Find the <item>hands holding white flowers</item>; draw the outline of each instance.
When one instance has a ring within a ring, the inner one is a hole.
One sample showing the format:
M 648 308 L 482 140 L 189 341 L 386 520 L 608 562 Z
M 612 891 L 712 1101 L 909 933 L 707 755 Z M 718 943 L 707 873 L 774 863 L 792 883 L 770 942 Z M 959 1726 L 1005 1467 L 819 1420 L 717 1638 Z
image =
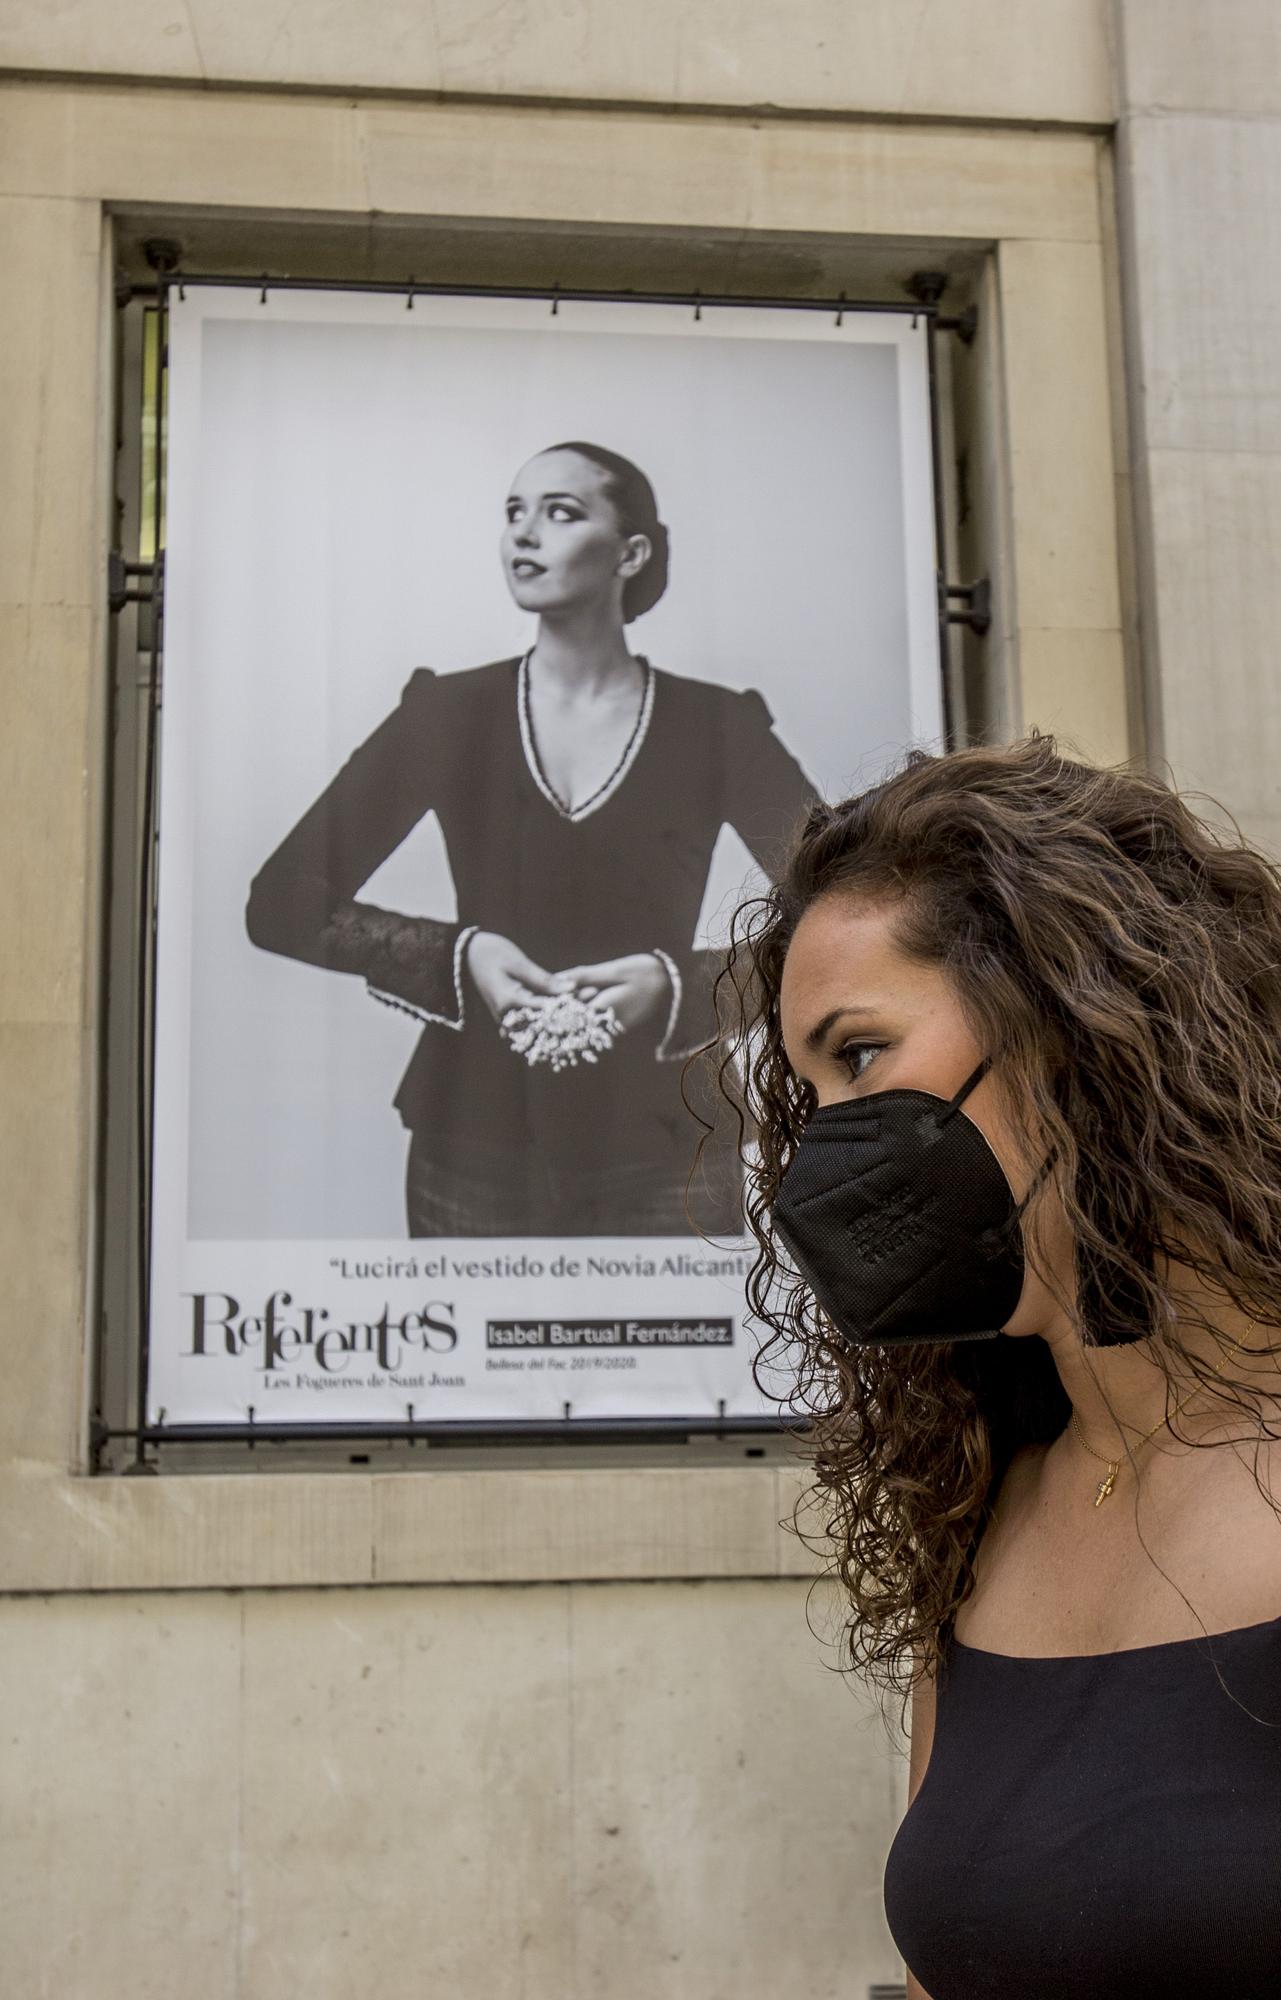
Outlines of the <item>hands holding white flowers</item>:
M 467 944 L 466 963 L 471 979 L 510 1046 L 532 1064 L 547 1062 L 555 1069 L 598 1060 L 621 1034 L 660 1018 L 671 1000 L 671 984 L 664 964 L 654 953 L 642 952 L 549 974 L 509 939 L 494 932 L 476 932 Z

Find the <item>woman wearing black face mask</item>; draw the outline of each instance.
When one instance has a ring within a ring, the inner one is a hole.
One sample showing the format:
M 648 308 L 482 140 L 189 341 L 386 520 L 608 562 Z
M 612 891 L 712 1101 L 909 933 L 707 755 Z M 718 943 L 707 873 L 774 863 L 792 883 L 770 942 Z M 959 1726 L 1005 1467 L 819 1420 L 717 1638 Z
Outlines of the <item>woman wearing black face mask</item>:
M 759 1146 L 748 1203 L 761 1251 L 750 1289 L 779 1360 L 791 1349 L 837 1571 L 851 1601 L 848 1660 L 912 1708 L 910 1806 L 886 1864 L 885 1903 L 916 2000 L 1055 2000 L 1111 1994 L 1262 2000 L 1281 1989 L 1281 886 L 1270 860 L 1219 835 L 1154 778 L 1075 763 L 1039 733 L 1012 746 L 909 758 L 865 797 L 813 813 L 785 877 L 740 919 L 732 967 Z

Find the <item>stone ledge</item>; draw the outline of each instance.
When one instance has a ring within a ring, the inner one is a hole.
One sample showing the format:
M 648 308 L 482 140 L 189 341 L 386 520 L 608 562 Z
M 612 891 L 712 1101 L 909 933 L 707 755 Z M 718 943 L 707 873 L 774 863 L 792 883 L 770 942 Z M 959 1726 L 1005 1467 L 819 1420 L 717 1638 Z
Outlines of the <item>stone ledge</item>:
M 779 1527 L 806 1481 L 800 1468 L 764 1464 L 750 1467 L 427 1471 L 389 1474 L 260 1473 L 89 1478 L 17 1461 L 0 1477 L 0 1508 L 7 1526 L 0 1555 L 0 1593 L 427 1583 L 439 1584 L 803 1577 L 817 1574 L 819 1565 L 795 1536 Z

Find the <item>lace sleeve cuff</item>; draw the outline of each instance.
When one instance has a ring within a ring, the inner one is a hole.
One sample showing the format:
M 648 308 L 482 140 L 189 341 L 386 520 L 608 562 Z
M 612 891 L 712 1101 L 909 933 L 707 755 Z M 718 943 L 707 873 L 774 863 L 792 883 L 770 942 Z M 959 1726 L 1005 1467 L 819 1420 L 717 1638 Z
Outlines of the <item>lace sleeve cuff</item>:
M 453 992 L 455 1011 L 454 1016 L 433 1012 L 422 1006 L 401 996 L 383 990 L 371 981 L 367 983 L 367 989 L 371 996 L 383 1004 L 405 1012 L 421 1022 L 443 1025 L 456 1031 L 462 1031 L 465 1016 L 464 971 L 466 948 L 480 926 L 472 925 L 461 930 L 455 943 L 452 962 Z

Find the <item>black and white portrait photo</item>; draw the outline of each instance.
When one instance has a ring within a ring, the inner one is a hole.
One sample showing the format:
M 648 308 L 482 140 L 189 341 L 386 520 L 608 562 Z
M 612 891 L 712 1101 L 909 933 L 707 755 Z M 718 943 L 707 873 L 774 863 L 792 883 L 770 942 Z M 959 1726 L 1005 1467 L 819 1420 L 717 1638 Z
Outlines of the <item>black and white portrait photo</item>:
M 768 874 L 816 792 L 777 734 L 761 694 L 670 672 L 629 646 L 629 628 L 664 596 L 671 536 L 644 471 L 609 448 L 578 439 L 551 444 L 518 469 L 502 502 L 501 568 L 514 602 L 536 622 L 533 642 L 520 656 L 445 675 L 418 667 L 393 713 L 362 745 L 256 876 L 247 911 L 254 943 L 364 980 L 371 994 L 424 1024 L 395 1101 L 408 1132 L 406 1222 L 411 1237 L 675 1236 L 684 1233 L 695 1129 L 682 1112 L 680 1062 L 706 1037 L 710 983 L 694 937 L 718 834 L 730 826 Z M 455 883 L 459 916 L 452 924 L 359 901 L 362 885 L 429 812 L 437 815 Z M 741 1230 L 736 1153 L 726 1146 L 708 1191 L 706 1154 L 698 1186 L 701 1227 L 734 1235 Z
M 168 1408 L 239 1410 L 266 1368 L 279 1415 L 316 1416 L 311 1386 L 324 1378 L 324 1412 L 375 1410 L 424 1364 L 422 1315 L 433 1302 L 452 1330 L 446 1414 L 681 1410 L 704 1399 L 755 1411 L 739 1296 L 747 1255 L 737 1131 L 689 1055 L 708 1041 L 731 911 L 772 879 L 812 804 L 868 784 L 911 743 L 937 744 L 941 723 L 924 330 L 902 315 L 820 315 L 779 307 L 689 309 L 635 302 L 404 297 L 191 286 L 172 306 L 165 702 L 161 756 L 152 1350 Z M 575 1346 L 601 1349 L 567 1395 L 552 1358 L 499 1363 L 502 1343 Z M 415 1320 L 391 1358 L 377 1315 Z

